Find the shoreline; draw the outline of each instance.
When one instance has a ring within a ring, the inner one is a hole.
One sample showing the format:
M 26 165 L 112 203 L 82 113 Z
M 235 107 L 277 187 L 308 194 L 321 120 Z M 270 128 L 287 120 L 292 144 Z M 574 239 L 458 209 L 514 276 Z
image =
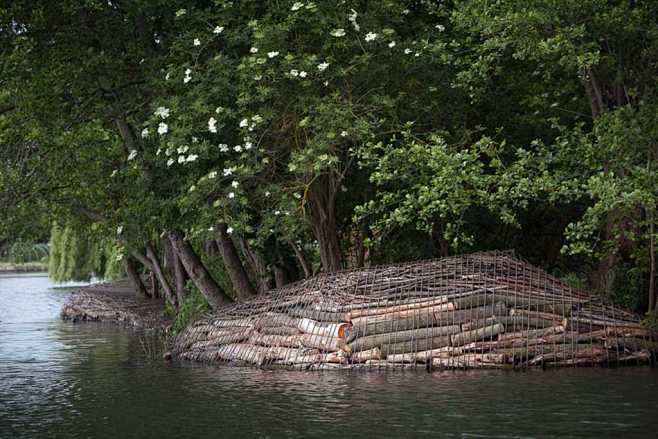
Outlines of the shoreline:
M 23 273 L 43 272 L 47 272 L 48 268 L 47 264 L 41 263 L 27 263 L 23 264 L 5 263 L 0 263 L 0 274 Z

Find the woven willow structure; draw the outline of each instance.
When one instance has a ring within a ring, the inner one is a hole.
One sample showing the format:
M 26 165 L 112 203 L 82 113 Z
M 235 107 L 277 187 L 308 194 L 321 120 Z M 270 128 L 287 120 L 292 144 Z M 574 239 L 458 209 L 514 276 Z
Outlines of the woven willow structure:
M 202 317 L 177 336 L 173 353 L 178 359 L 294 369 L 413 368 L 522 368 L 540 366 L 654 364 L 657 334 L 641 326 L 638 316 L 603 302 L 590 294 L 572 288 L 560 280 L 506 253 L 475 254 L 407 264 L 341 272 L 316 276 L 244 302 L 231 305 Z

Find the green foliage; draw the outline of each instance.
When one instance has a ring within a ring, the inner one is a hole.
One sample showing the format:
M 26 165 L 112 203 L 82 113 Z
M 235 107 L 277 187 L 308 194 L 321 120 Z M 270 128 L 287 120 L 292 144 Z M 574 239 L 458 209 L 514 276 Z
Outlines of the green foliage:
M 559 268 L 572 283 L 584 288 L 597 288 L 617 303 L 639 309 L 645 306 L 651 242 L 658 240 L 658 148 L 658 3 L 603 0 L 468 0 L 456 2 L 360 1 L 293 2 L 225 1 L 183 3 L 169 0 L 137 1 L 118 5 L 113 2 L 14 2 L 0 8 L 1 89 L 0 101 L 0 248 L 15 242 L 38 242 L 44 225 L 53 223 L 49 272 L 56 280 L 122 276 L 121 256 L 178 229 L 200 249 L 215 238 L 216 223 L 225 223 L 233 237 L 246 239 L 269 266 L 291 258 L 294 246 L 305 251 L 312 267 L 321 267 L 331 236 L 340 241 L 343 266 L 349 267 L 358 251 L 367 249 L 367 263 L 391 262 L 474 250 L 513 248 L 550 269 Z M 232 285 L 218 256 L 199 252 L 215 278 L 230 293 Z M 594 283 L 600 261 L 613 260 L 608 288 Z
M 172 331 L 174 335 L 179 332 L 191 323 L 198 317 L 210 309 L 206 299 L 193 284 L 189 283 L 186 288 L 188 293 L 184 301 L 177 312 L 171 308 L 171 305 L 167 304 L 167 314 L 176 317 L 172 326 Z

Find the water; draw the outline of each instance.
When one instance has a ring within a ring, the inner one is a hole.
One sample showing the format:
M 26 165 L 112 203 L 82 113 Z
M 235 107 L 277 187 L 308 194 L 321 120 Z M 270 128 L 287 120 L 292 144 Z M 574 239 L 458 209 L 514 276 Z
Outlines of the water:
M 160 359 L 149 359 L 149 339 L 144 345 L 140 333 L 107 325 L 66 323 L 59 320 L 58 313 L 69 292 L 53 288 L 45 275 L 0 275 L 0 438 L 75 438 L 260 437 L 479 437 L 495 438 L 556 437 L 658 437 L 658 371 L 648 368 L 604 369 L 570 369 L 542 372 L 463 371 L 428 374 L 424 372 L 293 372 L 187 365 L 168 365 Z

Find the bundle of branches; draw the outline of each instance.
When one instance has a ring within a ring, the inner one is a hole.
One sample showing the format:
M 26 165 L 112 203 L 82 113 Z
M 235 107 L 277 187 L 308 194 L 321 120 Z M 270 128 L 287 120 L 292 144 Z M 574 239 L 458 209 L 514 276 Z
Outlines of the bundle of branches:
M 117 282 L 96 284 L 75 290 L 69 297 L 62 309 L 61 313 L 62 319 L 76 322 L 81 321 L 118 322 L 131 326 L 147 329 L 165 329 L 172 323 L 162 317 L 164 306 L 163 300 L 149 300 L 136 295 L 131 285 L 126 280 Z
M 638 316 L 602 302 L 596 297 L 572 288 L 558 279 L 506 253 L 481 253 L 424 262 L 320 275 L 238 304 L 231 305 L 204 316 L 183 331 L 176 339 L 174 353 L 179 359 L 307 369 L 373 367 L 482 368 L 617 364 L 645 364 L 652 361 L 658 348 L 656 332 L 641 327 Z

